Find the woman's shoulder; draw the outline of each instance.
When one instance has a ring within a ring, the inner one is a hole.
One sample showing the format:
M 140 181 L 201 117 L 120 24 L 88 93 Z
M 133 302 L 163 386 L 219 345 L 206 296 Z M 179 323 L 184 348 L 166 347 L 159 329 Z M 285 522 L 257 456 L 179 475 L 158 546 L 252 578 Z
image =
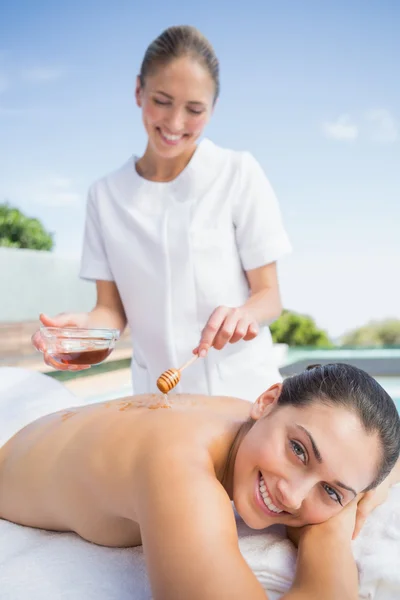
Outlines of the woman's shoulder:
M 249 419 L 251 403 L 234 398 L 217 397 L 207 398 L 195 395 L 184 395 L 170 398 L 170 409 L 152 410 L 141 412 L 135 424 L 135 442 L 140 462 L 154 460 L 158 469 L 160 462 L 173 462 L 177 464 L 182 458 L 186 463 L 190 462 L 189 456 L 195 456 L 197 464 L 202 461 L 206 466 L 226 456 L 238 428 Z
M 239 169 L 245 173 L 250 173 L 261 169 L 259 162 L 250 150 L 240 149 L 235 149 L 219 145 L 207 138 L 202 141 L 202 152 L 204 159 L 216 166 L 220 167 L 223 165 L 231 168 L 236 171 Z
M 128 186 L 131 190 L 135 179 L 135 174 L 136 172 L 134 167 L 135 157 L 132 156 L 119 167 L 101 176 L 93 181 L 89 188 L 89 195 L 95 196 L 100 193 L 115 188 L 122 189 Z

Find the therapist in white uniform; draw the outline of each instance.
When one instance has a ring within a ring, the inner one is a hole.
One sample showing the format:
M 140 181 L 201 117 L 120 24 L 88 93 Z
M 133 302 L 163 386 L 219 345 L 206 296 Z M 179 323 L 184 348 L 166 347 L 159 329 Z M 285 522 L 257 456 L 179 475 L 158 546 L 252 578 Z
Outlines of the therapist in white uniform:
M 275 262 L 291 249 L 275 195 L 259 164 L 251 154 L 222 148 L 206 139 L 197 142 L 212 114 L 219 92 L 219 65 L 211 44 L 194 27 L 181 26 L 168 28 L 147 49 L 137 78 L 136 101 L 141 110 L 148 141 L 143 157 L 132 156 L 121 167 L 93 184 L 88 195 L 86 225 L 80 277 L 95 281 L 97 288 L 97 305 L 90 313 L 63 314 L 53 318 L 41 314 L 44 325 L 119 328 L 130 327 L 133 347 L 132 376 L 134 393 L 157 391 L 156 380 L 165 369 L 182 366 L 195 351 L 201 357 L 183 373 L 176 391 L 221 395 L 235 395 L 252 401 L 280 377 L 271 355 L 272 342 L 268 324 L 280 315 L 282 310 Z

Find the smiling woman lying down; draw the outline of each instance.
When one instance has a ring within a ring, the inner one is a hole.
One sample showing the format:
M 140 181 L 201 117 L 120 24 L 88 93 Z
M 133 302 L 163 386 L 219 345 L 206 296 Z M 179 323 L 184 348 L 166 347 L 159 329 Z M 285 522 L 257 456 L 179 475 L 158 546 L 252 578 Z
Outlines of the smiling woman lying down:
M 400 448 L 400 419 L 392 400 L 376 381 L 362 371 L 348 365 L 334 364 L 313 368 L 269 388 L 253 404 L 229 397 L 172 396 L 170 406 L 158 395 L 145 395 L 60 411 L 37 420 L 20 431 L 0 449 L 0 517 L 19 524 L 56 531 L 72 531 L 93 543 L 110 546 L 131 546 L 143 544 L 154 600 L 230 600 L 247 598 L 265 600 L 265 593 L 240 553 L 231 499 L 243 520 L 256 530 L 278 523 L 287 525 L 292 539 L 299 543 L 298 565 L 295 583 L 284 599 L 357 599 L 357 570 L 350 549 L 357 516 L 357 503 L 361 506 L 379 484 L 385 488 L 398 479 L 398 459 Z

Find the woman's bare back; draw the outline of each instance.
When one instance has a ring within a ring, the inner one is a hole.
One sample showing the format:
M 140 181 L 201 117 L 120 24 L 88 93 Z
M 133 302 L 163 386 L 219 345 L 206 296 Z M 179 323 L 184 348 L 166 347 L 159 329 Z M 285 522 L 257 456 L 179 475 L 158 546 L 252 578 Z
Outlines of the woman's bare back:
M 67 409 L 44 417 L 30 424 L 19 432 L 0 449 L 0 517 L 23 525 L 59 531 L 74 531 L 89 541 L 108 546 L 133 546 L 141 543 L 139 527 L 135 520 L 135 505 L 141 474 L 155 447 L 176 445 L 184 453 L 187 448 L 197 444 L 200 452 L 204 452 L 204 465 L 223 463 L 238 427 L 249 415 L 250 403 L 235 398 L 173 395 L 166 401 L 162 395 L 141 395 L 103 403 Z

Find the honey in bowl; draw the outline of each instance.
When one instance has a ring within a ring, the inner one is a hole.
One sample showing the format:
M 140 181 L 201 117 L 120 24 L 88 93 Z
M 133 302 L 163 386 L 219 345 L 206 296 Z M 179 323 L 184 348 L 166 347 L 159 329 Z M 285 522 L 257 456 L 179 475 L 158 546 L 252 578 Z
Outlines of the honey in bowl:
M 61 366 L 69 368 L 74 371 L 74 367 L 89 367 L 100 363 L 106 359 L 112 352 L 119 337 L 119 331 L 114 329 L 92 329 L 72 328 L 40 327 L 40 334 L 41 344 L 39 349 L 47 354 L 54 362 L 54 367 Z
M 50 353 L 51 357 L 62 365 L 71 365 L 78 366 L 89 365 L 91 366 L 99 363 L 106 359 L 112 353 L 112 348 L 103 348 L 105 349 L 76 351 L 66 352 Z

